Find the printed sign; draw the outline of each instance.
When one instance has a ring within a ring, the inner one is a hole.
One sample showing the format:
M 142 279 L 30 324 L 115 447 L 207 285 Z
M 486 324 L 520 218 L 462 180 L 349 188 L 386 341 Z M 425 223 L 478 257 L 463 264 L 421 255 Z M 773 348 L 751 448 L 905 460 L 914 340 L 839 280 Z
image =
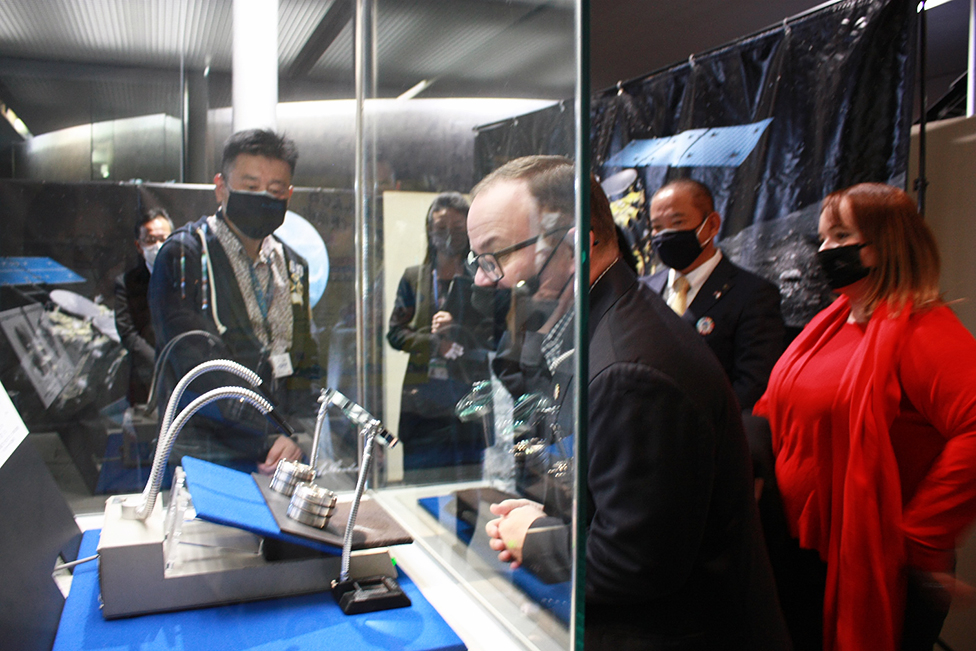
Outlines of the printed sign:
M 0 467 L 2 467 L 24 439 L 28 433 L 27 428 L 0 382 Z

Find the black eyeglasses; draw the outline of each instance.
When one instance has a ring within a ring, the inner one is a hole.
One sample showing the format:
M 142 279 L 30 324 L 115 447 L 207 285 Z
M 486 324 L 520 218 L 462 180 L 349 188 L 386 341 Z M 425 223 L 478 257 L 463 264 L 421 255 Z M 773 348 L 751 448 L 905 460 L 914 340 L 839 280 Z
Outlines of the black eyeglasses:
M 498 258 L 503 257 L 536 243 L 540 238 L 549 236 L 561 231 L 568 231 L 571 227 L 565 226 L 555 228 L 497 251 L 476 255 L 473 251 L 469 251 L 466 262 L 469 270 L 473 276 L 480 267 L 490 282 L 497 282 L 505 276 Z

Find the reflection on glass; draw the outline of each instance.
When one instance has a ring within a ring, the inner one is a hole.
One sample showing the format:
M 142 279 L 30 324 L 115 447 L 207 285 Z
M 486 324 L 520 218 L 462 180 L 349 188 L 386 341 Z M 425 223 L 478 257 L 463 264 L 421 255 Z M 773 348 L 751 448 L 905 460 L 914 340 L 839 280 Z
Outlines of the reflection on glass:
M 438 194 L 427 211 L 426 224 L 427 243 L 425 257 L 420 265 L 408 267 L 400 280 L 387 334 L 391 347 L 409 354 L 401 395 L 398 435 L 404 445 L 403 464 L 406 478 L 431 479 L 430 469 L 451 468 L 455 479 L 480 477 L 486 435 L 482 419 L 461 419 L 456 412 L 457 404 L 472 391 L 472 386 L 489 379 L 488 352 L 492 347 L 493 323 L 473 308 L 471 301 L 473 278 L 464 261 L 469 249 L 466 225 L 469 202 L 459 193 Z
M 306 248 L 282 235 L 311 268 L 298 293 L 315 293 L 303 308 L 322 375 L 309 383 L 311 407 L 302 418 L 288 419 L 309 453 L 318 387 L 333 386 L 380 418 L 403 444 L 377 454 L 376 499 L 395 494 L 398 512 L 419 524 L 417 539 L 494 607 L 515 637 L 537 648 L 567 648 L 570 585 L 547 585 L 526 570 L 511 570 L 490 550 L 485 529 L 491 503 L 526 492 L 521 444 L 538 438 L 536 459 L 553 459 L 541 473 L 562 480 L 571 468 L 572 431 L 553 439 L 549 408 L 541 405 L 530 418 L 522 410 L 530 404 L 490 370 L 511 315 L 521 321 L 532 306 L 504 289 L 480 287 L 463 263 L 469 247 L 463 208 L 475 183 L 510 156 L 560 150 L 575 137 L 569 107 L 576 93 L 574 2 L 382 1 L 363 3 L 368 24 L 355 26 L 357 2 L 281 2 L 279 6 L 279 99 L 276 129 L 296 141 L 300 152 L 287 209 L 304 220 L 301 226 L 322 240 Z M 137 16 L 157 6 L 153 0 L 102 4 L 108 18 L 78 21 L 118 26 L 117 42 L 136 44 L 123 51 L 88 34 L 92 49 L 73 58 L 63 55 L 83 47 L 41 25 L 38 39 L 14 54 L 30 64 L 0 67 L 0 84 L 26 128 L 17 141 L 0 140 L 0 208 L 5 216 L 2 256 L 32 258 L 31 274 L 0 289 L 0 348 L 14 360 L 2 379 L 37 443 L 69 463 L 51 466 L 77 512 L 101 510 L 105 495 L 139 491 L 147 479 L 159 422 L 142 408 L 145 391 L 129 391 L 134 353 L 96 326 L 118 309 L 114 281 L 128 270 L 153 267 L 148 256 L 170 262 L 174 293 L 202 299 L 202 261 L 133 247 L 133 227 L 153 209 L 164 209 L 177 229 L 215 213 L 222 202 L 214 187 L 222 146 L 231 133 L 231 3 L 195 0 L 147 33 Z M 356 426 L 334 412 L 321 425 L 321 466 L 336 471 L 339 490 L 353 488 L 362 446 Z M 514 117 L 533 121 L 535 112 L 558 103 L 560 117 L 537 128 L 533 141 L 502 149 L 491 126 Z M 69 289 L 98 307 L 99 317 L 71 312 L 49 300 L 51 289 Z M 357 46 L 370 54 L 361 64 L 362 104 L 357 107 L 354 62 Z M 29 20 L 31 0 L 12 0 L 10 8 L 17 20 Z M 216 349 L 221 345 L 198 337 L 184 348 Z M 35 101 L 48 86 L 58 98 L 57 106 Z M 50 264 L 66 272 L 57 278 L 41 268 Z

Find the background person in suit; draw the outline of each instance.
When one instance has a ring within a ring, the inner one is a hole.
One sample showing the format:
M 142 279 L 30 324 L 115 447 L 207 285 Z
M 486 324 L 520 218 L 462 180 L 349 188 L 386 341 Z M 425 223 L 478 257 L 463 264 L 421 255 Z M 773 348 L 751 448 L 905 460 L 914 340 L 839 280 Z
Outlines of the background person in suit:
M 588 455 L 586 495 L 585 644 L 587 649 L 670 649 L 789 649 L 758 522 L 747 449 L 738 408 L 721 369 L 708 349 L 652 291 L 640 285 L 634 272 L 624 263 L 608 202 L 596 181 L 591 179 L 590 277 Z M 539 320 L 544 334 L 539 346 L 522 346 L 522 363 L 536 384 L 548 377 L 554 409 L 546 410 L 555 425 L 546 429 L 572 435 L 573 409 L 561 405 L 573 391 L 573 248 L 574 163 L 561 157 L 538 156 L 513 160 L 475 186 L 468 224 L 476 284 L 539 293 L 552 289 L 547 319 Z M 502 561 L 520 564 L 548 582 L 568 579 L 572 564 L 569 512 L 548 512 L 537 502 L 517 498 L 490 506 L 497 518 L 486 525 L 491 545 Z
M 156 255 L 173 230 L 173 223 L 165 210 L 161 208 L 151 208 L 144 213 L 141 220 L 135 227 L 135 245 L 140 254 L 137 265 L 115 279 L 115 322 L 123 347 L 128 351 L 130 368 L 129 383 L 127 397 L 130 405 L 146 403 L 153 373 L 155 340 L 148 300 L 149 281 Z
M 721 227 L 721 218 L 714 208 L 712 193 L 704 184 L 688 179 L 680 179 L 667 184 L 657 191 L 651 200 L 652 245 L 665 268 L 641 280 L 655 292 L 662 295 L 675 312 L 694 327 L 718 358 L 728 377 L 742 409 L 749 411 L 765 390 L 772 368 L 784 349 L 785 329 L 780 309 L 780 295 L 775 285 L 735 265 L 726 258 L 713 242 Z

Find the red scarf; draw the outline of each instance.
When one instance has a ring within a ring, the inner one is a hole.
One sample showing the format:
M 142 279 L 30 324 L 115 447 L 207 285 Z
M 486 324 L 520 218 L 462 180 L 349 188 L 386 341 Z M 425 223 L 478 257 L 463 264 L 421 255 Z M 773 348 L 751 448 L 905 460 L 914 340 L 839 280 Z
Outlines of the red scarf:
M 886 303 L 876 307 L 863 337 L 843 375 L 832 407 L 831 446 L 820 446 L 824 456 L 816 461 L 823 471 L 817 477 L 822 516 L 828 525 L 819 537 L 812 534 L 804 521 L 790 524 L 800 535 L 800 547 L 818 550 L 828 566 L 824 607 L 824 651 L 895 651 L 900 645 L 905 590 L 902 572 L 906 557 L 905 540 L 902 531 L 902 504 L 899 471 L 888 432 L 898 410 L 902 393 L 896 371 L 901 347 L 908 333 L 912 304 L 905 305 L 898 317 L 890 318 Z M 850 311 L 849 300 L 842 296 L 815 318 L 794 341 L 774 368 L 769 385 L 771 389 L 756 406 L 756 412 L 770 419 L 774 449 L 779 452 L 790 429 L 776 403 L 789 400 L 794 381 L 807 362 L 846 324 Z

